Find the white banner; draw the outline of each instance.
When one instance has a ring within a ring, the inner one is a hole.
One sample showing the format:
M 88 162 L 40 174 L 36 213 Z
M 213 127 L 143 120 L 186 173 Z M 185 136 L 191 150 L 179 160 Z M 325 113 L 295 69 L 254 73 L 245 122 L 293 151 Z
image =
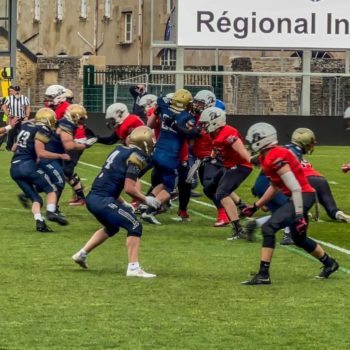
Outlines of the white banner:
M 177 45 L 187 47 L 197 47 L 281 49 L 350 49 L 350 0 L 178 0 L 178 6 Z

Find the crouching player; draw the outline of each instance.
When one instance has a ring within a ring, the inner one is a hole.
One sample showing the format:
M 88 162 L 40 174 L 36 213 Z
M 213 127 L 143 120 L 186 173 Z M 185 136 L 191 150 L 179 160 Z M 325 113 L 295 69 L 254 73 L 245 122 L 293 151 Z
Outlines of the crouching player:
M 308 218 L 308 211 L 315 202 L 315 191 L 308 182 L 305 176 L 301 165 L 296 157 L 290 150 L 277 146 L 277 134 L 275 129 L 272 125 L 265 123 L 257 123 L 250 127 L 247 133 L 246 139 L 252 151 L 260 153 L 259 160 L 262 170 L 271 182 L 270 186 L 262 197 L 253 205 L 241 211 L 247 216 L 251 216 L 256 211 L 270 200 L 279 190 L 285 194 L 290 200 L 273 212 L 271 217 L 262 227 L 263 242 L 262 243 L 260 267 L 259 272 L 254 275 L 252 279 L 241 283 L 247 285 L 254 285 L 271 284 L 269 272 L 271 262 L 275 246 L 275 233 L 286 226 L 290 227 L 292 236 L 294 243 L 319 260 L 323 264 L 323 268 L 317 278 L 327 278 L 339 268 L 339 264 L 332 258 L 327 255 L 321 246 L 307 236 Z
M 133 213 L 129 206 L 125 205 L 120 195 L 123 190 L 129 195 L 156 209 L 160 207 L 160 202 L 156 198 L 149 196 L 145 196 L 136 188 L 136 181 L 150 168 L 149 157 L 154 147 L 155 141 L 152 130 L 145 126 L 141 126 L 132 131 L 129 137 L 128 147 L 124 146 L 117 147 L 108 157 L 100 173 L 96 178 L 86 199 L 87 208 L 104 227 L 95 232 L 82 249 L 72 256 L 72 259 L 83 268 L 87 268 L 87 256 L 92 250 L 117 233 L 121 227 L 127 230 L 127 237 L 126 241 L 128 256 L 128 265 L 126 276 L 148 278 L 156 277 L 156 275 L 146 272 L 140 267 L 138 254 L 139 254 L 140 241 L 142 233 L 142 225 Z

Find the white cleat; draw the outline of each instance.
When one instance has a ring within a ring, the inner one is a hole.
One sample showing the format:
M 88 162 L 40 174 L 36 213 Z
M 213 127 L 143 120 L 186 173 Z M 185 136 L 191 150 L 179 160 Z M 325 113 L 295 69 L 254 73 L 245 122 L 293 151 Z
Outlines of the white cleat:
M 146 272 L 141 268 L 133 270 L 128 269 L 126 275 L 128 277 L 132 277 L 149 278 L 153 278 L 157 276 L 154 274 L 148 273 Z
M 348 223 L 350 223 L 350 215 L 348 215 L 341 211 L 338 211 L 336 214 L 336 219 L 343 222 Z
M 161 225 L 161 223 L 157 220 L 153 214 L 142 213 L 141 216 L 142 219 L 147 222 L 153 224 L 157 225 Z
M 78 252 L 72 256 L 73 261 L 79 265 L 81 267 L 85 269 L 89 268 L 88 267 L 87 262 L 87 257 L 85 256 L 83 256 Z

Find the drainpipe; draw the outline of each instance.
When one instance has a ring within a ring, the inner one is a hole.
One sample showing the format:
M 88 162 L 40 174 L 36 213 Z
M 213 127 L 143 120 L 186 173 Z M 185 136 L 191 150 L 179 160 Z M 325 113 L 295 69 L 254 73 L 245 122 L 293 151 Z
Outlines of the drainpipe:
M 138 0 L 138 59 L 137 64 L 138 66 L 142 64 L 142 45 L 143 35 L 142 37 L 143 29 L 143 0 Z

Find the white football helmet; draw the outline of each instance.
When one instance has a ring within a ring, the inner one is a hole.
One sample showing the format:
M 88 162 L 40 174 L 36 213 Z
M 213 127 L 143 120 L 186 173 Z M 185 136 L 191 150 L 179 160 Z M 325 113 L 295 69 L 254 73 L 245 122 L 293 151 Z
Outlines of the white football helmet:
M 262 123 L 257 123 L 253 125 L 249 128 L 246 136 L 246 140 L 249 146 L 252 151 L 257 152 L 277 144 L 278 143 L 277 136 L 277 132 L 275 128 L 271 125 L 267 123 L 261 122 Z
M 66 89 L 61 85 L 51 85 L 46 89 L 45 94 L 45 102 L 47 106 L 56 106 L 62 102 L 66 101 Z
M 112 126 L 119 125 L 124 121 L 129 114 L 129 113 L 128 109 L 126 105 L 122 103 L 114 103 L 107 108 L 105 117 L 107 121 L 107 124 L 111 124 Z
M 194 96 L 193 101 L 193 109 L 195 113 L 200 113 L 207 108 L 215 106 L 216 98 L 215 94 L 212 91 L 208 90 L 201 90 Z
M 152 94 L 148 94 L 143 96 L 142 96 L 138 103 L 138 105 L 144 108 L 146 112 L 152 107 L 155 107 L 157 100 L 157 96 Z
M 163 97 L 163 99 L 165 103 L 170 104 L 170 102 L 172 99 L 174 95 L 173 91 L 172 93 L 169 93 L 165 95 L 167 96 Z
M 200 125 L 208 132 L 211 133 L 218 129 L 218 128 L 222 127 L 226 125 L 226 112 L 219 108 L 215 107 L 209 107 L 202 112 L 199 121 Z

